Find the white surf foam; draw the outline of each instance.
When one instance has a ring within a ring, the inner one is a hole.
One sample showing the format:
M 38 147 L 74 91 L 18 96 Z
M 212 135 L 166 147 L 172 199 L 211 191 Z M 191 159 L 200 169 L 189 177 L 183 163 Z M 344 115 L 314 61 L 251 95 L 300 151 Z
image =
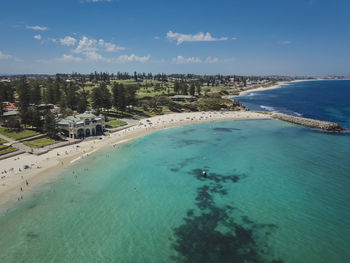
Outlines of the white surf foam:
M 270 106 L 260 105 L 260 109 L 261 108 L 268 111 L 275 112 L 276 112 L 276 109 L 274 107 Z

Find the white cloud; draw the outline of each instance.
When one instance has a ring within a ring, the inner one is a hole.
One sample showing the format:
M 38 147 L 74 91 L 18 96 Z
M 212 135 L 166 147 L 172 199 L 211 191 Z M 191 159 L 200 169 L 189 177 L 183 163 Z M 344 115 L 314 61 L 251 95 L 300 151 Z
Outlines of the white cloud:
M 37 35 L 36 36 L 35 34 L 34 39 L 41 40 L 42 38 L 43 37 L 39 34 Z
M 75 38 L 68 36 L 65 37 L 61 39 L 60 38 L 60 43 L 65 46 L 74 46 L 76 44 L 77 40 Z
M 286 45 L 291 44 L 291 41 L 287 40 L 283 41 L 281 41 L 280 44 Z
M 5 54 L 0 51 L 0 60 L 3 59 L 10 59 L 13 57 L 11 55 Z
M 167 39 L 171 41 L 176 41 L 177 43 L 177 45 L 179 45 L 185 42 L 200 42 L 217 41 L 221 41 L 228 40 L 228 38 L 226 37 L 214 38 L 209 32 L 205 33 L 201 32 L 198 33 L 193 35 L 191 34 L 183 34 L 175 32 L 170 31 L 168 32 L 167 33 Z
M 146 62 L 150 59 L 150 55 L 144 56 L 136 56 L 135 54 L 127 55 L 122 55 L 118 57 L 114 58 L 108 58 L 101 55 L 94 51 L 88 51 L 90 52 L 85 52 L 81 53 L 86 57 L 77 57 L 70 54 L 69 55 L 65 54 L 61 57 L 53 59 L 47 60 L 39 60 L 39 62 L 49 64 L 55 63 L 60 62 L 58 63 L 67 62 L 89 62 L 93 61 L 94 62 L 115 63 L 126 63 L 135 62 L 142 63 Z
M 98 40 L 98 41 L 94 39 L 90 39 L 85 36 L 83 36 L 83 37 L 79 42 L 77 48 L 72 51 L 76 53 L 93 52 L 101 51 L 110 52 L 115 52 L 123 50 L 127 49 L 126 48 L 121 46 L 118 46 L 110 42 L 106 42 L 102 39 Z
M 60 62 L 81 62 L 83 59 L 79 57 L 75 57 L 69 54 L 69 55 L 64 54 L 61 58 L 57 58 L 56 60 Z
M 89 51 L 84 53 L 86 57 L 87 60 L 98 61 L 107 61 L 109 60 L 103 57 L 103 56 L 99 54 L 95 51 Z
M 29 29 L 33 30 L 44 31 L 48 30 L 48 27 L 42 26 L 37 26 L 39 25 L 33 26 L 28 26 L 27 24 L 26 28 Z
M 219 59 L 216 57 L 213 58 L 209 56 L 209 57 L 206 58 L 205 62 L 208 63 L 215 63 L 219 62 Z
M 136 62 L 143 63 L 149 61 L 150 57 L 150 55 L 140 57 L 135 55 L 136 54 L 132 54 L 130 55 L 122 55 L 115 59 L 114 61 L 118 63 Z
M 154 36 L 155 41 L 156 40 L 159 40 L 159 36 Z
M 115 44 L 108 42 L 106 42 L 102 39 L 100 39 L 98 43 L 99 43 L 100 46 L 104 48 L 104 51 L 111 52 L 115 52 L 127 49 L 125 47 L 117 46 Z
M 90 52 L 97 51 L 97 46 L 96 48 L 97 41 L 94 39 L 90 39 L 85 36 L 82 36 L 84 37 L 80 40 L 78 45 L 77 48 L 72 51 L 76 53 L 86 52 Z
M 207 58 L 203 59 L 202 59 L 198 57 L 188 57 L 188 58 L 181 56 L 177 56 L 177 57 L 172 59 L 172 62 L 178 64 L 198 63 L 218 63 L 219 61 L 220 60 L 216 57 L 212 57 L 208 56 Z
M 177 57 L 172 59 L 172 62 L 178 64 L 196 63 L 200 63 L 203 61 L 200 58 L 196 57 L 192 57 L 186 58 L 182 56 L 177 56 Z
M 237 37 L 232 37 L 232 40 L 237 40 Z

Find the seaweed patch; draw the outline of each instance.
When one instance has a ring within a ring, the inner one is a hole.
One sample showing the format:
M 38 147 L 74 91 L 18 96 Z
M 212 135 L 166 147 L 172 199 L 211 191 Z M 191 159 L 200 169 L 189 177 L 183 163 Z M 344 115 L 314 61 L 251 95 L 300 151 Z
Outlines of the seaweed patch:
M 191 209 L 187 211 L 183 224 L 173 229 L 174 237 L 172 248 L 177 252 L 177 256 L 172 256 L 171 259 L 176 262 L 202 262 L 276 262 L 284 262 L 279 259 L 274 259 L 271 249 L 267 243 L 267 238 L 279 228 L 273 224 L 259 224 L 250 219 L 245 215 L 241 216 L 236 219 L 232 216 L 235 212 L 238 217 L 238 211 L 234 207 L 228 204 L 221 207 L 216 204 L 214 199 L 214 195 L 227 195 L 227 190 L 224 188 L 223 183 L 231 182 L 236 183 L 241 179 L 247 177 L 243 174 L 221 175 L 215 173 L 211 173 L 203 181 L 200 169 L 195 169 L 190 172 L 197 179 L 205 182 L 205 184 L 197 188 L 197 194 L 195 198 L 197 209 Z
M 234 128 L 227 128 L 221 127 L 217 127 L 212 129 L 215 131 L 224 132 L 228 132 L 230 133 L 234 131 L 238 131 L 242 129 Z

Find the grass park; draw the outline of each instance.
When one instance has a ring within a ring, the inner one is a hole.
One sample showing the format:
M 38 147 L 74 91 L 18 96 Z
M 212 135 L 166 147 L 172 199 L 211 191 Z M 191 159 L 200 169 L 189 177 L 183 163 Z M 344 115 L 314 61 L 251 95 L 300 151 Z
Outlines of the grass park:
M 105 122 L 106 126 L 110 127 L 111 128 L 115 128 L 127 125 L 127 122 L 120 120 L 119 120 L 115 118 L 107 118 L 109 119 Z
M 30 137 L 37 135 L 41 134 L 40 133 L 32 130 L 25 129 L 20 131 L 12 130 L 9 129 L 5 127 L 0 127 L 0 134 L 4 135 L 5 136 L 14 140 L 18 140 Z
M 59 141 L 46 137 L 42 138 L 41 138 L 28 141 L 23 142 L 23 144 L 29 147 L 34 148 L 38 148 L 54 144 L 59 142 Z

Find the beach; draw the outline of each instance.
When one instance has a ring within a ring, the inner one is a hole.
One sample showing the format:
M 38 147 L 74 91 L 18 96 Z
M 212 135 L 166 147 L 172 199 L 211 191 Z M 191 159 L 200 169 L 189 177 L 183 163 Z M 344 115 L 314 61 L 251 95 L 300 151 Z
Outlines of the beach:
M 238 96 L 240 96 L 251 93 L 251 92 L 260 91 L 276 89 L 282 87 L 280 86 L 284 86 L 289 85 L 285 82 L 278 82 L 277 84 L 269 87 L 260 87 L 252 89 L 245 90 L 240 92 Z M 294 82 L 299 81 L 297 80 L 295 81 L 291 81 Z
M 252 89 L 244 90 L 240 92 L 238 96 L 240 96 L 248 94 L 252 92 L 270 90 L 277 89 L 283 87 L 281 86 L 286 86 L 290 85 L 286 83 L 293 83 L 311 81 L 323 81 L 328 79 L 324 79 L 318 78 L 316 79 L 304 79 L 289 81 L 281 81 L 276 84 L 269 87 L 260 87 Z
M 51 182 L 57 178 L 63 168 L 105 147 L 114 147 L 118 144 L 125 143 L 158 130 L 172 127 L 204 122 L 228 120 L 249 119 L 270 119 L 269 115 L 262 114 L 248 111 L 225 111 L 220 112 L 204 112 L 176 113 L 158 116 L 140 120 L 139 124 L 118 132 L 108 134 L 105 136 L 98 136 L 94 139 L 90 138 L 77 144 L 58 148 L 42 155 L 36 155 L 25 153 L 6 159 L 0 161 L 1 172 L 0 181 L 0 212 L 5 210 L 29 196 L 33 191 L 42 185 Z M 28 168 L 23 168 L 28 165 Z

